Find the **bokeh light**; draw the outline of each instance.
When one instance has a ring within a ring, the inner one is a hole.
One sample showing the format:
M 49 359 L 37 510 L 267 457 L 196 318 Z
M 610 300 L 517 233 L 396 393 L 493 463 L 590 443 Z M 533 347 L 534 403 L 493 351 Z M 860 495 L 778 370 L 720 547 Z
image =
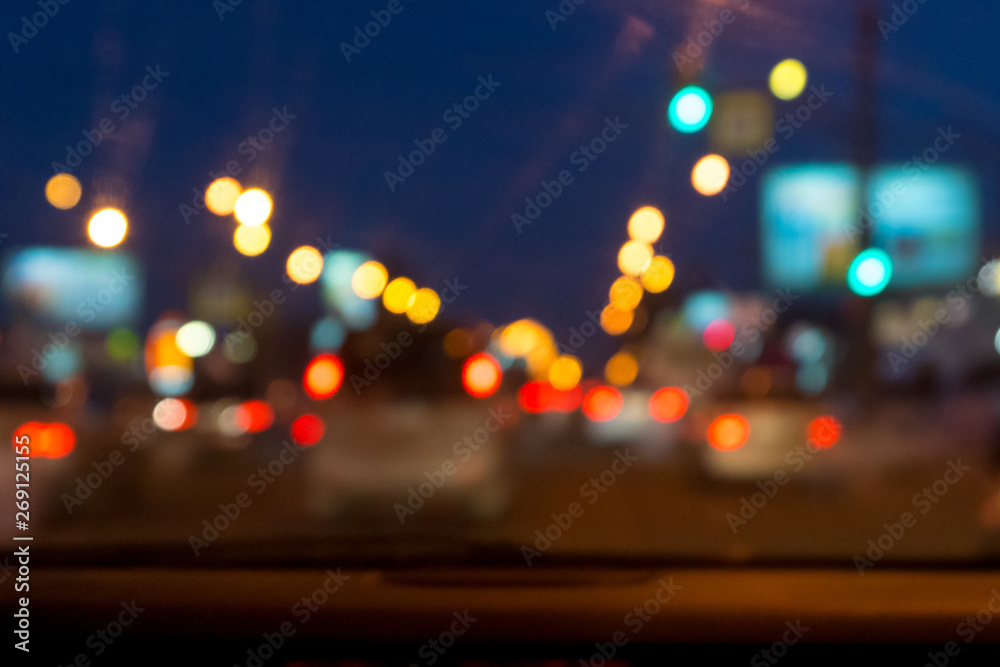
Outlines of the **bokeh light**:
M 152 368 L 148 374 L 148 380 L 151 390 L 157 395 L 170 397 L 182 395 L 190 391 L 194 383 L 194 372 L 189 368 L 178 365 L 162 365 Z
M 375 299 L 382 295 L 388 280 L 388 273 L 385 267 L 379 262 L 373 260 L 362 263 L 354 272 L 351 281 L 352 289 L 357 296 L 366 299 Z
M 393 280 L 386 285 L 382 297 L 384 307 L 391 313 L 400 314 L 405 313 L 411 298 L 416 293 L 416 287 L 413 281 L 408 278 L 400 277 Z
M 176 337 L 177 331 L 182 327 L 182 322 L 171 317 L 164 317 L 154 324 L 147 335 L 145 346 L 145 366 L 150 387 L 154 393 L 165 397 L 178 396 L 190 391 L 194 382 L 193 359 L 182 351 L 177 344 Z
M 725 319 L 718 319 L 711 322 L 705 329 L 703 333 L 703 342 L 708 349 L 714 352 L 721 352 L 729 348 L 732 344 L 735 338 L 735 328 L 732 323 Z
M 197 423 L 197 409 L 194 403 L 188 399 L 164 398 L 157 403 L 153 410 L 152 417 L 154 423 L 160 430 L 171 432 L 185 430 Z
M 532 353 L 539 345 L 543 339 L 545 330 L 541 324 L 531 319 L 522 319 L 512 323 L 504 328 L 500 334 L 499 342 L 500 350 L 505 354 L 512 357 L 525 357 Z
M 247 335 L 240 332 L 231 332 L 225 338 L 222 345 L 223 356 L 232 363 L 237 364 L 246 364 L 253 360 L 256 356 L 258 348 L 255 338 L 251 335 Z
M 579 359 L 571 355 L 563 355 L 556 358 L 552 363 L 549 369 L 548 378 L 551 385 L 556 389 L 560 391 L 567 391 L 578 385 L 582 376 L 582 365 Z
M 318 415 L 312 414 L 306 414 L 297 418 L 292 424 L 290 431 L 293 442 L 301 446 L 311 446 L 317 444 L 322 438 L 325 432 L 325 423 Z
M 286 262 L 286 273 L 292 281 L 298 284 L 305 285 L 315 282 L 322 274 L 324 262 L 322 255 L 314 246 L 300 246 L 291 252 Z
M 61 173 L 51 177 L 45 185 L 45 197 L 49 204 L 58 209 L 67 210 L 73 208 L 79 201 L 82 195 L 82 188 L 78 179 L 69 173 Z
M 691 178 L 692 185 L 697 192 L 705 196 L 711 196 L 719 193 L 725 189 L 730 175 L 730 167 L 725 158 L 719 155 L 709 154 L 700 159 L 692 169 Z
M 980 286 L 980 290 L 987 296 L 1000 296 L 1000 260 L 993 259 L 985 263 L 978 273 L 978 278 Z
M 735 450 L 745 445 L 749 438 L 750 426 L 747 420 L 739 414 L 728 414 L 717 417 L 709 425 L 707 431 L 707 440 L 713 448 L 724 451 Z
M 88 235 L 94 244 L 104 248 L 111 248 L 120 244 L 125 237 L 128 227 L 128 222 L 123 212 L 115 208 L 105 208 L 96 212 L 89 221 L 88 228 Z
M 664 387 L 653 393 L 649 400 L 648 409 L 650 416 L 657 421 L 663 423 L 670 423 L 678 421 L 686 414 L 690 401 L 686 392 L 678 387 Z
M 204 356 L 211 350 L 215 342 L 216 337 L 214 329 L 208 323 L 201 321 L 192 321 L 183 325 L 176 333 L 176 343 L 179 349 L 187 355 L 193 358 Z
M 519 407 L 524 411 L 531 414 L 538 414 L 548 412 L 570 413 L 578 408 L 582 401 L 582 392 L 579 386 L 567 391 L 559 391 L 546 381 L 531 381 L 524 384 L 519 388 L 517 398 Z
M 621 276 L 614 281 L 609 291 L 609 296 L 610 304 L 619 310 L 628 311 L 634 310 L 641 301 L 643 293 L 643 289 L 639 281 L 634 278 L 627 276 Z
M 582 399 L 582 410 L 585 416 L 592 421 L 599 422 L 610 421 L 619 415 L 624 404 L 624 399 L 620 391 L 612 386 L 599 385 L 589 390 Z
M 23 424 L 14 431 L 12 442 L 16 449 L 25 443 L 23 436 L 28 437 L 29 456 L 33 458 L 62 458 L 74 450 L 76 442 L 76 434 L 68 424 L 57 422 L 53 423 L 37 422 L 32 421 Z
M 422 288 L 415 291 L 411 297 L 407 306 L 406 313 L 409 320 L 415 324 L 425 324 L 433 321 L 436 317 L 440 309 L 441 302 L 440 298 L 435 291 L 429 288 Z
M 310 361 L 306 368 L 303 379 L 303 386 L 307 394 L 315 400 L 326 400 L 336 394 L 342 383 L 344 376 L 343 364 L 335 354 L 321 354 Z
M 328 351 L 338 351 L 345 341 L 347 334 L 345 327 L 338 319 L 331 317 L 325 317 L 315 323 L 310 334 L 310 342 L 311 348 L 315 351 L 327 352 Z
M 271 198 L 264 190 L 257 188 L 252 188 L 240 194 L 234 205 L 234 214 L 238 222 L 249 227 L 264 225 L 270 217 L 273 205 Z
M 265 400 L 253 399 L 244 402 L 236 407 L 234 419 L 243 432 L 252 433 L 260 433 L 270 428 L 274 421 L 274 413 L 270 405 Z
M 464 389 L 472 396 L 478 398 L 485 398 L 491 396 L 499 389 L 502 379 L 502 371 L 499 363 L 491 354 L 481 352 L 470 356 L 465 362 L 462 369 L 462 381 Z
M 648 268 L 640 277 L 640 283 L 645 290 L 651 293 L 659 293 L 665 291 L 672 284 L 675 274 L 675 267 L 672 261 L 668 257 L 658 255 L 653 257 Z
M 847 283 L 850 290 L 859 296 L 866 297 L 874 296 L 882 292 L 891 281 L 893 273 L 892 260 L 886 252 L 875 248 L 870 248 L 858 254 L 852 262 L 847 272 Z
M 212 182 L 205 191 L 205 205 L 214 215 L 225 216 L 234 212 L 236 202 L 242 193 L 242 187 L 240 183 L 231 177 L 222 177 Z
M 669 104 L 667 114 L 669 122 L 674 129 L 683 133 L 694 133 L 704 128 L 710 120 L 713 109 L 713 100 L 707 91 L 701 87 L 692 85 L 683 88 L 676 93 Z
M 268 248 L 271 238 L 271 232 L 268 226 L 264 224 L 257 226 L 250 226 L 242 224 L 235 229 L 233 240 L 234 245 L 238 252 L 246 256 L 251 257 L 260 255 Z
M 132 330 L 125 328 L 118 328 L 110 331 L 105 341 L 105 349 L 109 357 L 118 361 L 128 361 L 134 358 L 138 351 L 140 344 L 140 340 L 137 334 Z
M 618 386 L 627 386 L 633 383 L 637 376 L 639 367 L 637 359 L 633 353 L 623 351 L 617 353 L 610 358 L 605 366 L 605 379 L 610 384 Z
M 600 318 L 601 327 L 608 335 L 620 335 L 625 333 L 631 326 L 634 319 L 634 311 L 620 310 L 609 303 L 602 311 Z
M 770 73 L 769 86 L 775 97 L 786 101 L 794 99 L 800 95 L 807 85 L 808 75 L 805 66 L 799 61 L 795 59 L 786 59 L 775 66 Z
M 628 231 L 631 239 L 647 243 L 654 243 L 661 237 L 665 224 L 665 220 L 661 211 L 654 206 L 645 206 L 635 211 L 630 218 L 628 224 Z
M 473 337 L 471 333 L 465 329 L 461 328 L 456 328 L 447 333 L 442 342 L 443 349 L 448 356 L 454 359 L 460 359 L 469 356 L 473 349 Z
M 632 240 L 625 243 L 621 248 L 618 255 L 618 266 L 622 273 L 626 275 L 635 277 L 640 275 L 649 268 L 653 257 L 653 250 L 649 244 L 639 241 Z
M 809 441 L 819 448 L 827 448 L 831 447 L 839 441 L 842 428 L 840 422 L 835 418 L 831 416 L 822 416 L 814 419 L 810 422 L 807 428 L 807 436 Z
M 245 425 L 237 420 L 238 405 L 230 404 L 224 407 L 218 414 L 216 418 L 216 427 L 221 434 L 228 438 L 238 438 L 246 433 Z

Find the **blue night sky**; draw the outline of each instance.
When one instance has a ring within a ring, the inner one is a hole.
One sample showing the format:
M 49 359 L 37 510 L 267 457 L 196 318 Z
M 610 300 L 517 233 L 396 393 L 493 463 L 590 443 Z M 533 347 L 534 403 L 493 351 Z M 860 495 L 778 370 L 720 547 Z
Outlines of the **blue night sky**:
M 287 252 L 319 238 L 364 250 L 432 288 L 456 278 L 468 287 L 448 316 L 482 316 L 497 324 L 530 315 L 549 325 L 559 338 L 604 304 L 630 213 L 642 203 L 657 204 L 667 213 L 668 228 L 657 249 L 675 259 L 681 291 L 701 286 L 745 290 L 759 286 L 757 214 L 759 176 L 726 202 L 696 195 L 687 180 L 692 164 L 708 150 L 705 133 L 685 137 L 668 129 L 663 111 L 682 81 L 670 56 L 690 28 L 730 7 L 737 17 L 711 45 L 699 81 L 713 92 L 764 87 L 771 66 L 792 56 L 808 65 L 812 82 L 834 92 L 830 102 L 774 155 L 773 163 L 850 160 L 855 103 L 853 2 L 837 0 L 802 3 L 785 0 L 587 0 L 553 30 L 545 14 L 559 1 L 440 3 L 400 0 L 401 12 L 348 63 L 340 45 L 388 2 L 288 2 L 244 0 L 221 18 L 210 0 L 141 3 L 71 0 L 15 53 L 8 35 L 0 49 L 0 70 L 6 89 L 2 110 L 0 191 L 7 247 L 40 244 L 84 246 L 86 214 L 105 197 L 126 209 L 132 223 L 126 246 L 147 264 L 147 317 L 186 305 L 186 276 L 223 257 L 238 258 L 229 239 L 234 223 L 202 211 L 186 224 L 179 208 L 231 161 L 239 162 L 243 185 L 262 185 L 274 193 L 273 243 L 262 257 L 237 261 L 263 290 L 280 284 Z M 962 136 L 945 158 L 979 169 L 984 215 L 984 252 L 997 253 L 996 188 L 1000 150 L 1000 59 L 997 55 L 1000 13 L 979 0 L 929 0 L 897 30 L 879 41 L 878 160 L 905 161 L 931 143 L 939 127 L 953 126 Z M 74 171 L 84 185 L 84 200 L 70 212 L 47 206 L 42 190 L 56 160 L 107 117 L 115 128 Z M 518 234 L 510 218 L 565 168 L 575 179 L 537 220 Z M 384 175 L 438 127 L 448 136 L 413 174 L 391 192 Z M 607 117 L 629 126 L 583 173 L 570 163 L 573 152 L 600 133 Z M 442 115 L 491 75 L 500 85 L 457 128 Z M 112 102 L 143 80 L 147 66 L 168 73 L 133 110 Z M 0 13 L 3 34 L 22 31 L 22 17 L 40 10 L 35 0 L 8 0 Z M 260 152 L 241 142 L 267 126 L 276 107 L 295 116 Z M 318 310 L 318 299 L 302 298 L 297 308 Z M 893 3 L 880 2 L 881 16 L 890 17 Z M 802 102 L 777 105 L 779 116 Z

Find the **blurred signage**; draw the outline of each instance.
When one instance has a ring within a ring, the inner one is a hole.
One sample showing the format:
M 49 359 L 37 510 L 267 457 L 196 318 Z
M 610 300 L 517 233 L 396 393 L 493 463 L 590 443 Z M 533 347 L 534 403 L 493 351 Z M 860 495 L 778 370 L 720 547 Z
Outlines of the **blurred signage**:
M 786 166 L 770 170 L 762 180 L 761 215 L 761 244 L 764 278 L 769 285 L 807 290 L 844 286 L 847 268 L 859 251 L 863 232 L 869 227 L 873 246 L 887 251 L 895 267 L 889 289 L 942 286 L 970 278 L 976 272 L 981 224 L 978 187 L 974 173 L 959 167 L 905 164 L 901 166 L 882 166 L 872 171 L 865 198 L 860 198 L 861 176 L 857 168 L 846 164 L 821 164 Z
M 725 155 L 744 154 L 748 151 L 761 149 L 774 136 L 774 113 L 773 106 L 769 98 L 763 94 L 755 91 L 742 91 L 718 94 L 715 101 L 715 115 L 709 128 L 711 145 L 716 152 Z
M 138 317 L 142 302 L 144 283 L 142 271 L 134 257 L 125 253 L 112 253 L 70 248 L 33 247 L 15 251 L 6 258 L 0 287 L 7 301 L 16 308 L 41 321 L 57 324 L 72 322 L 85 329 L 100 330 L 134 323 Z

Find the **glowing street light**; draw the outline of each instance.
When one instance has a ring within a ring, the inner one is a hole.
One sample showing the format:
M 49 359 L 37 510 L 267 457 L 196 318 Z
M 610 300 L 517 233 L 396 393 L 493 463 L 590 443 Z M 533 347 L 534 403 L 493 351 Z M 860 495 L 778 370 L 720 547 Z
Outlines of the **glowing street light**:
M 93 243 L 103 248 L 111 248 L 120 244 L 125 237 L 128 227 L 127 219 L 120 210 L 113 208 L 105 208 L 95 213 L 90 220 L 88 227 L 88 235 Z
M 709 93 L 699 86 L 691 85 L 683 88 L 677 92 L 669 104 L 667 115 L 671 126 L 678 131 L 684 133 L 694 133 L 704 128 L 710 119 L 713 111 L 713 100 Z
M 892 279 L 893 271 L 893 264 L 888 254 L 882 250 L 874 248 L 870 248 L 859 253 L 852 262 L 847 273 L 847 283 L 850 290 L 859 296 L 866 297 L 874 296 L 882 292 Z

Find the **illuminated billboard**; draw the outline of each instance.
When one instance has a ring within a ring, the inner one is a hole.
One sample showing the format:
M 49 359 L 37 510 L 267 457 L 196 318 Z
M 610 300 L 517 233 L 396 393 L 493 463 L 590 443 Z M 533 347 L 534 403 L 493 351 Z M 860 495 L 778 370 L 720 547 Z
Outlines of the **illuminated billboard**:
M 860 171 L 848 164 L 813 164 L 780 167 L 770 170 L 762 180 L 761 223 L 763 274 L 767 284 L 807 291 L 845 286 L 847 269 L 859 251 L 863 229 L 870 228 L 873 247 L 886 251 L 895 267 L 889 289 L 943 286 L 963 280 L 975 273 L 978 258 L 980 227 L 979 191 L 974 174 L 962 168 L 946 166 L 885 166 L 872 170 L 862 207 Z
M 41 321 L 62 325 L 72 322 L 83 329 L 102 330 L 136 322 L 141 307 L 144 284 L 142 273 L 136 260 L 130 254 L 101 252 L 81 249 L 46 247 L 32 247 L 12 252 L 6 259 L 0 286 L 7 301 L 16 308 Z

